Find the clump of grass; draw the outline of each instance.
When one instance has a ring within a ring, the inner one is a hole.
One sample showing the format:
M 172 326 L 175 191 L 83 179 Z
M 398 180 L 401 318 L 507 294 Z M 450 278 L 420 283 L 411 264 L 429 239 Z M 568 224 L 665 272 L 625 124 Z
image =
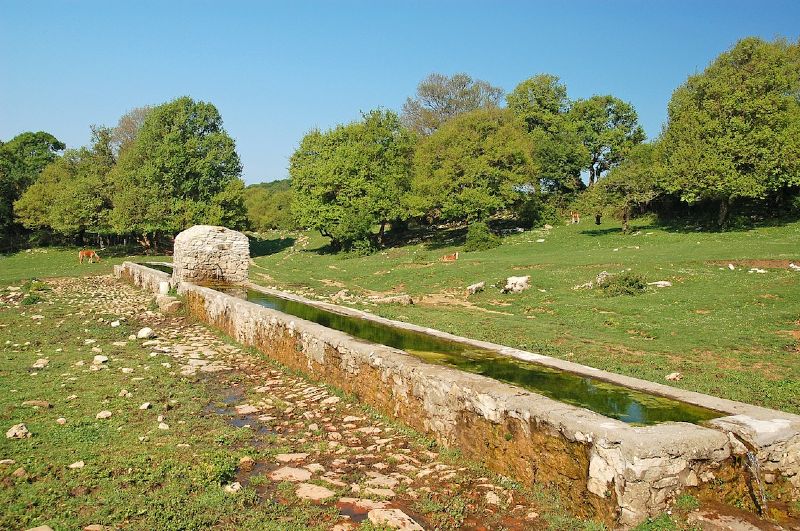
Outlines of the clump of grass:
M 24 305 L 32 305 L 37 303 L 41 301 L 42 297 L 37 294 L 33 293 L 29 293 L 21 300 L 21 304 Z
M 626 272 L 618 275 L 609 276 L 600 286 L 606 296 L 633 295 L 637 295 L 645 292 L 647 288 L 647 283 L 641 275 Z

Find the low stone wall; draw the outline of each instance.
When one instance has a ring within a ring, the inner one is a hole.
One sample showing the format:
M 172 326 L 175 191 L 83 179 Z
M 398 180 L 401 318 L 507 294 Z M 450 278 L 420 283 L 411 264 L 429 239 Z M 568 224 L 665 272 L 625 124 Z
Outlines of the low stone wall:
M 426 363 L 399 350 L 358 340 L 349 335 L 209 289 L 185 283 L 179 286 L 189 312 L 201 320 L 220 329 L 242 343 L 256 347 L 273 359 L 353 394 L 363 401 L 446 444 L 458 447 L 467 456 L 484 462 L 491 469 L 525 482 L 554 486 L 560 491 L 567 506 L 578 515 L 596 518 L 610 525 L 628 527 L 666 509 L 679 493 L 688 492 L 757 510 L 759 490 L 744 457 L 750 451 L 761 463 L 764 485 L 772 498 L 787 501 L 800 497 L 800 417 L 625 377 L 574 364 L 567 364 L 575 372 L 645 390 L 657 389 L 657 393 L 729 413 L 705 426 L 682 423 L 666 423 L 638 428 L 492 379 Z M 457 337 L 463 341 L 561 368 L 568 362 Z M 126 263 L 121 276 L 146 287 L 154 283 L 137 269 L 125 274 Z M 337 307 L 342 314 L 361 314 L 356 311 Z M 386 322 L 376 316 L 359 315 Z M 419 330 L 403 323 L 391 323 Z
M 125 262 L 120 265 L 115 265 L 113 270 L 115 278 L 120 278 L 146 290 L 155 293 L 159 293 L 161 282 L 168 282 L 170 287 L 174 287 L 171 275 L 165 272 L 160 271 L 141 265 L 130 262 Z

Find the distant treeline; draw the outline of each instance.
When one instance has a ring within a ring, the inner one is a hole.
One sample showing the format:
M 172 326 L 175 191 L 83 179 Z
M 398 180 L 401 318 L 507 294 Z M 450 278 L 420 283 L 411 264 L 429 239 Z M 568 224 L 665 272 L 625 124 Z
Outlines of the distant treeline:
M 362 114 L 362 119 L 327 130 L 310 130 L 290 159 L 289 180 L 243 187 L 239 158 L 215 107 L 185 97 L 156 107 L 136 109 L 122 117 L 115 128 L 92 127 L 92 147 L 70 150 L 48 133 L 23 133 L 0 147 L 0 244 L 9 245 L 34 239 L 84 239 L 90 236 L 115 241 L 135 239 L 147 247 L 195 223 L 211 223 L 256 230 L 305 228 L 330 236 L 332 248 L 367 252 L 384 244 L 387 231 L 401 236 L 410 225 L 478 224 L 473 233 L 488 235 L 484 223 L 501 219 L 524 226 L 560 221 L 573 210 L 589 218 L 612 216 L 621 220 L 626 231 L 629 218 L 649 211 L 665 218 L 706 215 L 709 222 L 723 229 L 740 216 L 774 217 L 800 214 L 800 43 L 745 38 L 675 90 L 668 106 L 668 120 L 659 136 L 647 142 L 633 105 L 609 94 L 571 100 L 564 84 L 555 75 L 539 74 L 521 82 L 510 92 L 464 74 L 427 76 L 399 114 L 380 108 Z

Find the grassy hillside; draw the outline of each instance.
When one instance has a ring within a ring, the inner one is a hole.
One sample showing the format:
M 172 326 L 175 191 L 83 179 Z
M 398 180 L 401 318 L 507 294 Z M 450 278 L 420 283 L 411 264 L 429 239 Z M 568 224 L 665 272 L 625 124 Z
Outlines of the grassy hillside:
M 337 301 L 386 316 L 459 334 L 535 351 L 621 373 L 738 400 L 800 413 L 800 362 L 797 355 L 800 336 L 800 274 L 786 268 L 790 260 L 800 264 L 800 222 L 727 233 L 698 232 L 692 227 L 677 230 L 640 223 L 631 235 L 622 235 L 618 226 L 585 223 L 507 236 L 501 247 L 485 252 L 461 253 L 456 263 L 441 263 L 440 256 L 460 249 L 457 236 L 453 242 L 423 243 L 395 248 L 368 257 L 350 258 L 324 253 L 325 239 L 311 233 L 274 235 L 254 248 L 256 266 L 250 272 L 254 281 L 325 299 L 345 288 L 353 297 Z M 576 290 L 572 288 L 593 279 L 602 271 L 617 273 L 630 269 L 650 282 L 664 280 L 674 283 L 670 288 L 650 288 L 643 295 L 608 297 L 598 290 Z M 511 276 L 530 275 L 532 288 L 520 294 L 504 294 L 490 286 Z M 406 293 L 415 298 L 414 306 L 369 303 L 368 295 Z M 464 287 L 485 280 L 487 291 L 467 298 Z M 676 370 L 685 375 L 679 383 L 664 382 L 664 376 Z M 767 272 L 748 272 L 755 266 Z

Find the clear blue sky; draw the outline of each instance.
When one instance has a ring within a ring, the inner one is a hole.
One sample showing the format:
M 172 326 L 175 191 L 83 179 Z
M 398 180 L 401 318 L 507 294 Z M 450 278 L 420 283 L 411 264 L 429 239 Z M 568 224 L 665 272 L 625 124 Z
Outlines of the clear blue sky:
M 6 140 L 25 130 L 47 130 L 73 148 L 89 142 L 89 124 L 114 125 L 122 114 L 133 107 L 161 103 L 183 95 L 214 103 L 221 112 L 227 130 L 236 141 L 247 183 L 286 177 L 289 157 L 305 132 L 314 127 L 325 128 L 360 117 L 358 112 L 380 107 L 398 110 L 426 74 L 464 72 L 510 91 L 520 81 L 542 71 L 560 76 L 573 98 L 610 93 L 633 103 L 650 138 L 658 134 L 666 117 L 666 105 L 674 88 L 744 36 L 755 35 L 768 39 L 782 36 L 794 41 L 800 36 L 800 0 L 594 1 L 362 1 L 272 2 L 222 1 L 74 1 L 0 0 L 0 139 Z

